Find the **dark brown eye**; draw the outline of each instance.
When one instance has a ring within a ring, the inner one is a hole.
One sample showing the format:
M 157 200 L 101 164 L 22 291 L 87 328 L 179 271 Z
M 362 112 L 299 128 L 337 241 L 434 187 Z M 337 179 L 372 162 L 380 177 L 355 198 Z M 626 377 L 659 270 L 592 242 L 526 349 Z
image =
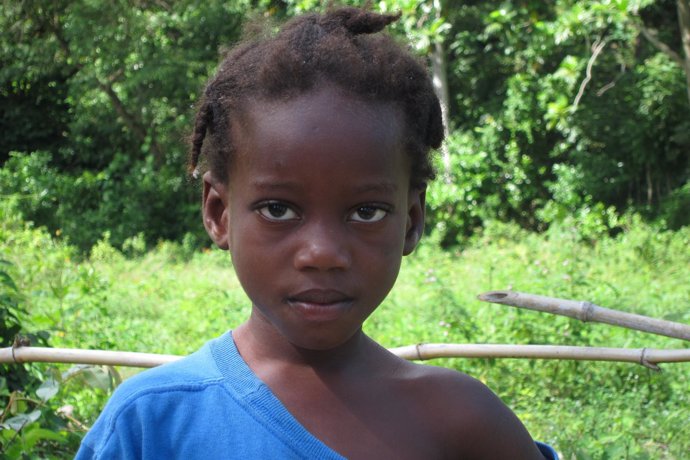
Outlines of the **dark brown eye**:
M 356 211 L 351 215 L 350 219 L 357 222 L 376 222 L 381 220 L 387 215 L 387 211 L 378 207 L 372 206 L 361 206 L 356 209 Z
M 267 219 L 277 221 L 284 221 L 296 219 L 298 217 L 296 213 L 287 205 L 282 203 L 274 202 L 273 203 L 269 203 L 263 206 L 257 210 L 258 213 Z

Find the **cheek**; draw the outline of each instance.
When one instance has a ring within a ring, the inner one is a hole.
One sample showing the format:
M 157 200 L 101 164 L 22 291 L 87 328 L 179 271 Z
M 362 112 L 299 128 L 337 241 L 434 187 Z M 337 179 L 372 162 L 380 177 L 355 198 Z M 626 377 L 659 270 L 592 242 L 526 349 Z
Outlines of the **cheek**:
M 234 270 L 240 282 L 245 288 L 245 290 L 253 285 L 259 285 L 265 281 L 265 278 L 270 276 L 270 268 L 275 266 L 275 250 L 271 251 L 271 246 L 262 241 L 257 232 L 250 230 L 249 225 L 253 216 L 243 216 L 241 219 L 231 219 L 229 242 L 229 249 Z M 266 259 L 273 259 L 272 263 Z
M 255 225 L 256 217 L 255 213 L 245 213 L 241 216 L 230 220 L 229 249 L 234 257 L 246 262 L 250 262 L 256 259 L 261 259 L 269 257 L 276 254 L 279 245 L 274 241 L 270 242 L 270 238 Z
M 237 278 L 244 291 L 250 300 L 254 305 L 262 305 L 266 303 L 267 299 L 272 298 L 275 294 L 273 289 L 276 284 L 276 280 L 281 278 L 276 268 L 276 262 L 275 257 L 269 260 L 260 254 L 256 254 L 255 251 L 246 251 L 246 248 L 236 248 L 231 255 L 234 270 Z
M 395 238 L 388 238 L 388 239 L 380 241 L 378 245 L 371 246 L 360 254 L 358 258 L 360 267 L 364 273 L 363 281 L 375 282 L 381 291 L 385 291 L 384 296 L 391 289 L 397 278 L 401 264 L 403 245 L 399 239 Z

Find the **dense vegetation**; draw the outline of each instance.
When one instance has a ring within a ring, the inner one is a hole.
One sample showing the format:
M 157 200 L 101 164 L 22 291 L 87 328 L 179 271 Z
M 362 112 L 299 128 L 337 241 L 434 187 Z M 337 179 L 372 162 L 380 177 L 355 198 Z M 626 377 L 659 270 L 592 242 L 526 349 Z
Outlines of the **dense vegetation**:
M 442 178 L 431 191 L 432 223 L 442 234 L 444 247 L 456 246 L 491 219 L 510 220 L 525 228 L 540 230 L 569 217 L 585 226 L 617 231 L 617 215 L 632 209 L 673 229 L 689 223 L 690 189 L 690 91 L 690 43 L 683 44 L 682 36 L 690 37 L 690 5 L 687 0 L 526 1 L 502 2 L 436 0 L 385 0 L 378 7 L 404 13 L 397 28 L 430 63 L 446 108 L 450 136 L 439 165 Z M 86 251 L 107 232 L 115 246 L 140 233 L 149 246 L 162 239 L 205 242 L 197 224 L 197 194 L 184 178 L 185 136 L 190 132 L 192 109 L 205 79 L 212 73 L 223 47 L 238 39 L 243 21 L 249 16 L 278 19 L 319 6 L 319 0 L 272 0 L 148 2 L 56 1 L 7 2 L 0 17 L 0 182 L 3 192 L 22 196 L 21 214 Z
M 617 237 L 604 237 L 595 243 L 581 241 L 575 228 L 554 228 L 541 235 L 527 233 L 512 225 L 492 225 L 459 252 L 443 251 L 430 239 L 414 255 L 406 259 L 396 289 L 365 325 L 366 331 L 386 346 L 392 347 L 423 342 L 545 344 L 671 348 L 683 346 L 679 341 L 632 331 L 478 302 L 474 297 L 482 291 L 507 288 L 569 298 L 587 299 L 601 305 L 689 323 L 687 270 L 690 262 L 690 228 L 671 233 L 629 217 L 623 225 L 624 229 Z M 132 252 L 127 257 L 104 240 L 97 243 L 86 260 L 78 258 L 76 248 L 54 240 L 46 231 L 26 226 L 4 208 L 0 228 L 0 258 L 8 262 L 2 269 L 15 280 L 19 306 L 31 314 L 23 315 L 25 330 L 50 332 L 50 345 L 57 346 L 186 354 L 245 319 L 250 307 L 236 280 L 227 254 L 218 250 L 201 252 L 177 243 L 163 243 L 144 253 L 141 241 L 129 241 Z M 635 364 L 557 361 L 442 359 L 430 363 L 462 370 L 484 381 L 516 411 L 536 438 L 554 444 L 566 459 L 682 459 L 690 449 L 688 414 L 690 377 L 686 364 L 666 364 L 660 374 Z M 65 458 L 76 449 L 79 437 L 94 420 L 115 383 L 135 370 L 36 365 L 28 370 L 35 379 L 22 393 L 3 385 L 2 423 L 26 424 L 20 432 L 2 430 L 0 445 L 16 455 L 24 449 L 35 454 Z M 8 398 L 23 399 L 12 408 Z
M 429 233 L 422 248 L 406 260 L 396 290 L 366 325 L 367 332 L 388 347 L 426 342 L 535 343 L 637 347 L 680 347 L 679 341 L 480 303 L 474 297 L 483 290 L 509 288 L 546 295 L 590 300 L 598 304 L 688 323 L 690 241 L 690 69 L 690 7 L 688 0 L 525 1 L 383 0 L 376 7 L 404 13 L 394 32 L 406 37 L 419 54 L 428 58 L 447 112 L 449 137 L 438 159 L 439 179 L 429 188 Z M 184 175 L 185 144 L 195 101 L 206 77 L 212 73 L 224 46 L 236 41 L 248 17 L 279 20 L 324 4 L 318 0 L 278 0 L 115 2 L 96 0 L 33 0 L 2 3 L 0 24 L 0 347 L 10 346 L 18 332 L 35 344 L 184 354 L 240 322 L 249 310 L 225 253 L 210 250 L 198 217 L 198 190 Z M 666 365 L 662 374 L 634 365 L 604 363 L 450 359 L 433 362 L 470 373 L 486 382 L 519 414 L 535 437 L 556 445 L 566 459 L 683 458 L 690 450 L 689 375 L 686 364 Z M 33 365 L 0 367 L 0 452 L 10 458 L 69 458 L 117 382 L 133 369 Z

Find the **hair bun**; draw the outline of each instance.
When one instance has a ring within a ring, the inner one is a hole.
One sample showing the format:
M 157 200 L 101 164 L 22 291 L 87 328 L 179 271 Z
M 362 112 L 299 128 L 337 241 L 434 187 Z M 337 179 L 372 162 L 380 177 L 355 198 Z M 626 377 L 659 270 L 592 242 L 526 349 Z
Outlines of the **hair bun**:
M 372 34 L 380 31 L 400 17 L 400 14 L 379 14 L 350 7 L 348 8 L 340 8 L 325 14 L 321 22 L 322 27 L 326 30 L 331 31 L 340 28 L 345 28 L 351 35 L 368 34 Z

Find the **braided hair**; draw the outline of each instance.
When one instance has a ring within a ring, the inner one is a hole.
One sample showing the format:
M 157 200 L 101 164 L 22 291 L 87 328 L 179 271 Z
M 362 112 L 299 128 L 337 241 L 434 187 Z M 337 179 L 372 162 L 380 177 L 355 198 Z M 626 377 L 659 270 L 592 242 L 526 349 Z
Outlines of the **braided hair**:
M 411 183 L 418 187 L 435 177 L 429 154 L 431 149 L 439 147 L 443 139 L 443 129 L 440 105 L 424 65 L 387 35 L 377 33 L 396 20 L 400 15 L 388 15 L 347 7 L 320 14 L 306 14 L 288 21 L 275 36 L 248 41 L 233 48 L 222 62 L 216 74 L 208 83 L 199 104 L 190 144 L 189 170 L 197 177 L 201 155 L 205 156 L 208 167 L 216 180 L 226 183 L 235 147 L 231 133 L 231 124 L 238 122 L 248 102 L 256 100 L 286 100 L 307 92 L 322 82 L 334 84 L 350 95 L 372 102 L 390 102 L 398 105 L 404 114 L 404 146 L 412 160 Z

